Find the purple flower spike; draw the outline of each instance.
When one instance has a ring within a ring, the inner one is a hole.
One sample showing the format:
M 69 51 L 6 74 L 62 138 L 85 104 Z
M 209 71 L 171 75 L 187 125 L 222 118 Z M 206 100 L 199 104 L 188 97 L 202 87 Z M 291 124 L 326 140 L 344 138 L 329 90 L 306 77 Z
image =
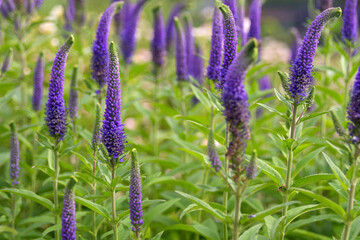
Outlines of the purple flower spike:
M 249 16 L 251 24 L 250 27 L 248 35 L 248 39 L 253 38 L 257 38 L 255 39 L 260 40 L 261 38 L 261 12 L 262 4 L 261 0 L 253 0 L 250 6 L 249 11 Z
M 344 12 L 343 16 L 344 15 L 342 31 L 342 40 L 346 40 L 352 42 L 352 43 L 357 41 L 358 37 L 358 21 L 357 8 L 358 0 L 346 0 L 345 3 Z
M 223 89 L 223 86 L 225 82 L 225 78 L 229 67 L 232 63 L 235 58 L 236 58 L 237 48 L 237 31 L 232 13 L 229 8 L 225 5 L 223 4 L 220 8 L 221 11 L 223 15 L 224 21 L 225 34 L 224 39 L 224 54 L 222 67 L 221 72 L 221 77 L 219 82 L 217 86 L 219 90 Z
M 62 240 L 76 240 L 76 214 L 75 207 L 76 209 L 75 202 L 75 192 L 74 187 L 77 181 L 72 177 L 71 177 L 67 184 L 65 188 L 63 203 L 62 213 L 61 215 L 62 223 L 61 234 Z
M 141 181 L 141 176 L 139 162 L 137 153 L 136 148 L 132 149 L 131 158 L 131 174 L 130 178 L 129 195 L 129 200 L 130 216 L 131 222 L 134 227 L 133 226 L 133 231 L 139 232 L 140 227 L 143 223 L 142 217 L 143 215 L 142 208 L 142 204 Z
M 111 41 L 109 52 L 109 65 L 107 77 L 108 85 L 107 89 L 106 102 L 106 106 L 104 114 L 103 126 L 102 135 L 102 141 L 106 148 L 110 157 L 114 159 L 118 158 L 119 156 L 123 154 L 124 144 L 126 143 L 124 130 L 124 126 L 121 121 L 121 96 L 120 83 L 119 62 L 114 43 Z M 123 158 L 118 161 L 122 162 Z
M 293 35 L 293 41 L 291 47 L 290 64 L 292 64 L 295 60 L 297 56 L 299 48 L 300 48 L 301 44 L 301 37 L 299 32 L 296 28 L 292 28 L 291 31 Z
M 213 169 L 217 172 L 220 170 L 221 166 L 221 162 L 219 158 L 218 152 L 215 145 L 214 134 L 212 129 L 210 129 L 209 132 L 207 149 L 208 153 L 209 160 Z
M 10 124 L 11 135 L 10 133 L 10 149 L 11 147 L 10 156 L 10 177 L 12 186 L 14 187 L 19 184 L 18 180 L 19 176 L 19 163 L 20 155 L 19 146 L 19 142 L 15 125 L 12 121 Z
M 302 43 L 297 56 L 290 69 L 291 72 L 290 77 L 290 85 L 289 90 L 293 99 L 297 102 L 302 101 L 304 97 L 307 97 L 313 85 L 313 77 L 312 75 L 313 61 L 316 51 L 317 46 L 323 29 L 328 20 L 334 17 L 341 17 L 341 8 L 330 8 L 319 14 L 311 24 L 308 29 Z
M 69 95 L 69 113 L 70 117 L 74 122 L 74 120 L 77 116 L 78 108 L 78 90 L 76 89 L 77 87 L 77 78 L 78 68 L 77 66 L 73 68 L 70 90 Z
M 97 82 L 101 89 L 105 83 L 106 85 L 106 77 L 108 65 L 109 58 L 108 49 L 108 41 L 109 31 L 111 23 L 113 16 L 118 10 L 121 7 L 122 3 L 118 2 L 114 2 L 106 9 L 101 18 L 96 33 L 96 37 L 94 41 L 92 50 L 93 54 L 91 62 L 92 62 L 92 76 Z
M 242 0 L 238 8 L 238 13 L 237 24 L 239 29 L 238 30 L 238 34 L 241 39 L 241 45 L 243 46 L 246 44 L 247 40 L 247 35 L 245 31 L 244 23 L 245 15 L 245 2 L 246 1 Z
M 209 65 L 207 68 L 207 77 L 211 80 L 216 81 L 214 82 L 219 81 L 220 77 L 221 66 L 222 52 L 223 30 L 222 15 L 219 8 L 215 6 L 213 15 L 212 24 L 212 32 L 211 47 L 209 61 Z
M 192 76 L 197 80 L 200 85 L 203 83 L 204 69 L 203 53 L 199 45 L 195 45 L 195 53 L 193 57 Z
M 64 83 L 64 75 L 67 57 L 70 49 L 74 41 L 74 37 L 71 35 L 67 40 L 61 47 L 57 53 L 54 61 L 51 73 L 51 77 L 49 87 L 48 101 L 46 105 L 46 116 L 45 120 L 49 129 L 50 135 L 58 139 L 58 140 L 62 140 L 66 132 L 66 113 L 65 102 L 63 97 Z
M 13 56 L 13 52 L 12 48 L 10 48 L 6 55 L 3 63 L 1 67 L 1 75 L 2 75 L 8 71 L 11 65 Z
M 35 4 L 36 8 L 40 9 L 42 5 L 44 0 L 35 0 Z
M 231 65 L 227 74 L 222 95 L 222 100 L 224 108 L 224 115 L 229 126 L 230 142 L 227 151 L 226 156 L 230 161 L 230 167 L 234 173 L 234 180 L 235 182 L 239 181 L 240 173 L 240 166 L 242 162 L 246 146 L 246 140 L 250 140 L 250 133 L 249 122 L 250 118 L 247 94 L 244 88 L 243 82 L 249 65 L 255 62 L 258 58 L 258 44 L 256 39 L 252 39 L 245 45 Z
M 256 177 L 257 173 L 257 154 L 255 150 L 254 149 L 252 156 L 252 157 L 248 165 L 245 170 L 246 170 L 246 178 L 249 180 L 254 179 Z
M 155 68 L 158 68 L 164 65 L 165 61 L 166 51 L 166 44 L 165 29 L 163 15 L 162 10 L 160 7 L 156 7 L 153 11 L 154 19 L 154 34 L 153 39 L 151 45 L 152 53 L 152 57 Z
M 333 5 L 333 0 L 318 0 L 317 2 L 319 10 L 322 11 L 326 10 L 327 9 L 332 7 Z
M 177 80 L 180 81 L 184 81 L 188 80 L 188 70 L 186 62 L 187 58 L 186 57 L 186 51 L 185 46 L 184 35 L 183 30 L 179 21 L 177 17 L 175 17 L 174 20 L 176 31 L 176 70 Z
M 144 5 L 148 0 L 138 0 L 134 7 L 132 9 L 127 15 L 127 17 L 125 20 L 124 28 L 123 28 L 121 45 L 122 51 L 124 58 L 126 64 L 130 64 L 132 62 L 132 58 L 136 47 L 136 33 L 139 16 Z
M 180 13 L 180 12 L 184 10 L 186 6 L 185 4 L 180 3 L 176 5 L 175 5 L 170 14 L 167 21 L 166 30 L 166 48 L 168 52 L 171 48 L 173 44 L 175 36 L 174 18 L 177 17 Z
M 348 125 L 349 132 L 353 142 L 357 144 L 360 143 L 360 70 L 358 70 L 352 90 L 350 96 L 350 100 L 349 104 L 347 108 L 347 117 L 350 121 Z
M 35 8 L 35 1 L 33 0 L 26 0 L 25 2 L 24 0 L 24 5 L 26 12 L 30 15 L 34 12 Z
M 125 7 L 124 4 L 122 10 L 115 14 L 114 17 L 114 21 L 117 35 L 118 34 L 120 34 L 122 29 L 123 19 L 124 11 Z M 124 0 L 112 0 L 112 2 L 124 2 Z M 126 6 L 126 3 L 125 4 Z
M 233 15 L 235 22 L 237 22 L 237 11 L 236 0 L 223 0 L 223 3 L 229 7 Z
M 32 101 L 33 106 L 33 110 L 38 111 L 41 109 L 42 100 L 43 96 L 43 91 L 44 73 L 45 63 L 43 53 L 41 52 L 38 57 L 34 72 L 34 78 L 33 76 L 34 85 L 34 89 Z
M 184 28 L 185 40 L 186 60 L 188 71 L 191 76 L 193 76 L 193 67 L 194 61 L 193 63 L 194 53 L 194 39 L 192 33 L 193 26 L 189 15 L 186 15 L 184 18 L 185 27 Z

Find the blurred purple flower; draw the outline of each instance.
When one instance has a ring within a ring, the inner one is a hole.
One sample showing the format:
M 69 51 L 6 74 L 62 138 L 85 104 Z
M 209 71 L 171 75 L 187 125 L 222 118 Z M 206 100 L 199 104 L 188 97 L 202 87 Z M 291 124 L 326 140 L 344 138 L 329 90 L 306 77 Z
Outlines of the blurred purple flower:
M 119 61 L 115 47 L 114 43 L 111 41 L 109 51 L 109 64 L 107 76 L 107 83 L 108 83 L 106 99 L 106 106 L 104 114 L 103 126 L 102 133 L 102 141 L 106 148 L 110 157 L 114 159 L 118 158 L 122 154 L 126 143 L 124 130 L 124 126 L 121 121 L 121 95 L 119 65 Z M 118 161 L 122 162 L 123 158 Z
M 299 32 L 296 28 L 292 28 L 291 30 L 293 37 L 293 41 L 291 45 L 291 51 L 290 60 L 290 64 L 292 64 L 295 60 L 297 56 L 299 48 L 300 48 L 301 44 L 301 37 Z
M 193 60 L 191 70 L 192 68 L 192 76 L 196 79 L 200 86 L 203 82 L 204 70 L 204 65 L 203 54 L 202 50 L 199 45 L 196 44 L 195 47 L 195 53 L 193 56 Z
M 165 61 L 166 51 L 166 42 L 165 29 L 163 15 L 162 10 L 160 7 L 156 7 L 153 11 L 154 19 L 154 32 L 153 39 L 151 45 L 152 55 L 152 59 L 156 69 L 164 65 Z
M 11 130 L 10 137 L 10 146 L 11 150 L 10 153 L 10 177 L 12 186 L 14 187 L 19 184 L 18 180 L 19 176 L 19 165 L 20 155 L 19 146 L 19 142 L 15 125 L 12 121 L 10 124 L 10 132 Z
M 106 9 L 101 18 L 98 26 L 95 39 L 93 45 L 92 49 L 93 53 L 91 61 L 92 63 L 92 78 L 96 80 L 101 89 L 105 83 L 106 85 L 106 77 L 108 65 L 109 58 L 108 47 L 108 41 L 109 31 L 111 23 L 113 16 L 118 9 L 120 4 L 119 2 L 114 2 Z
M 129 195 L 129 200 L 130 216 L 131 222 L 134 227 L 133 230 L 135 231 L 139 231 L 140 227 L 143 223 L 142 217 L 143 215 L 142 208 L 142 204 L 141 181 L 141 176 L 139 162 L 136 149 L 132 149 L 131 158 L 131 174 L 130 178 Z
M 223 30 L 222 15 L 219 8 L 215 6 L 213 15 L 212 24 L 212 30 L 211 47 L 210 51 L 209 64 L 207 68 L 207 77 L 211 80 L 215 81 L 219 81 L 221 72 L 221 67 L 223 36 Z
M 96 117 L 94 126 L 93 130 L 92 143 L 92 149 L 95 151 L 97 151 L 101 140 L 101 106 L 98 102 L 96 105 Z
M 237 14 L 238 12 L 238 17 L 236 23 L 238 27 L 238 34 L 241 39 L 241 45 L 243 46 L 246 44 L 247 40 L 247 35 L 245 31 L 244 21 L 245 17 L 245 1 L 242 1 L 240 5 L 238 7 Z
M 42 5 L 44 0 L 35 0 L 35 4 L 36 8 L 39 8 L 37 9 L 41 8 Z
M 210 129 L 209 132 L 207 149 L 208 153 L 209 160 L 213 169 L 217 172 L 220 170 L 221 166 L 221 162 L 219 158 L 218 152 L 215 145 L 214 134 L 212 129 Z
M 66 132 L 66 113 L 65 102 L 63 97 L 64 85 L 64 75 L 67 57 L 70 49 L 74 41 L 74 37 L 71 35 L 67 40 L 61 47 L 57 53 L 55 58 L 53 64 L 49 86 L 48 101 L 46 105 L 46 115 L 45 119 L 48 127 L 50 135 L 58 139 L 58 140 L 62 140 Z
M 41 107 L 43 95 L 43 91 L 44 73 L 45 63 L 43 53 L 41 52 L 37 60 L 34 72 L 34 78 L 33 76 L 34 85 L 33 96 L 32 100 L 33 110 L 37 111 L 41 110 Z
M 184 35 L 183 30 L 179 21 L 177 17 L 174 18 L 174 19 L 176 30 L 176 70 L 177 80 L 180 81 L 184 81 L 188 80 L 188 70 L 186 62 L 187 58 L 186 57 L 186 51 L 185 46 Z
M 169 51 L 173 44 L 175 36 L 174 18 L 178 16 L 179 15 L 181 11 L 185 9 L 186 5 L 182 3 L 177 3 L 179 4 L 175 5 L 170 14 L 167 20 L 166 29 L 166 47 L 167 51 Z
M 1 67 L 1 75 L 2 75 L 8 71 L 11 65 L 13 57 L 13 51 L 11 47 L 9 50 L 8 50 L 3 63 Z
M 345 3 L 344 11 L 343 15 L 344 15 L 342 31 L 342 40 L 346 40 L 351 42 L 353 43 L 357 41 L 358 39 L 358 19 L 357 10 L 358 0 L 346 0 Z
M 78 108 L 78 90 L 76 89 L 77 87 L 77 78 L 78 68 L 76 65 L 73 69 L 71 80 L 70 90 L 69 95 L 69 113 L 70 117 L 74 122 L 74 120 L 77 116 Z
M 193 76 L 193 67 L 194 61 L 193 63 L 194 55 L 194 39 L 192 33 L 193 26 L 189 15 L 186 15 L 184 18 L 185 27 L 184 28 L 185 41 L 186 61 L 188 72 L 189 75 Z
M 333 5 L 333 0 L 318 0 L 317 3 L 318 7 L 320 11 L 323 11 L 327 9 L 332 7 Z
M 348 129 L 353 142 L 357 144 L 360 143 L 360 69 L 359 69 L 355 78 L 354 84 L 350 95 L 350 100 L 349 104 L 347 108 L 347 117 L 349 120 Z
M 223 0 L 223 3 L 229 7 L 233 15 L 235 23 L 236 21 L 237 23 L 237 16 L 238 18 L 237 11 L 237 6 L 236 2 L 238 1 L 234 0 Z
M 290 69 L 291 73 L 290 78 L 290 85 L 289 90 L 291 94 L 291 97 L 297 101 L 302 101 L 305 96 L 306 98 L 313 85 L 313 77 L 312 75 L 313 61 L 316 51 L 317 46 L 323 29 L 328 20 L 334 17 L 340 17 L 341 13 L 341 8 L 329 8 L 317 16 L 311 24 L 308 29 L 302 43 L 297 56 Z
M 127 12 L 124 22 L 125 23 L 123 27 L 122 36 L 121 47 L 124 58 L 126 64 L 130 64 L 132 62 L 132 58 L 136 47 L 136 33 L 139 16 L 144 5 L 148 0 L 138 0 L 136 4 L 134 6 L 128 14 Z

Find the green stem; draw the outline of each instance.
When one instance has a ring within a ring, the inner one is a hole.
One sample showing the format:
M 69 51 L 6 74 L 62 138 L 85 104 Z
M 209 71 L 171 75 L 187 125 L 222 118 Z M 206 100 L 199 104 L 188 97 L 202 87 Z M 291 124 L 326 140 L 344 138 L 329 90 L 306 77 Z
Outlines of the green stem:
M 225 190 L 223 195 L 223 199 L 225 210 L 225 214 L 227 214 L 228 208 L 228 192 L 229 191 Z M 228 147 L 229 139 L 229 125 L 230 124 L 226 123 L 225 141 L 225 143 L 226 148 Z M 225 153 L 225 167 L 224 165 L 225 173 L 225 177 L 226 179 L 228 175 L 229 161 Z M 224 223 L 224 240 L 227 240 L 228 238 L 228 228 L 227 223 Z
M 94 240 L 98 239 L 97 238 L 97 234 L 96 217 L 96 212 L 94 211 L 92 211 L 92 220 L 93 228 Z M 95 149 L 94 152 L 93 157 L 94 155 L 93 164 L 93 175 L 95 178 L 96 174 L 96 166 L 97 168 L 96 159 L 97 152 Z M 94 177 L 92 186 L 93 194 L 93 203 L 96 203 L 96 198 L 95 200 L 96 192 L 96 180 Z
M 283 200 L 284 204 L 288 203 L 289 199 L 289 192 L 291 180 L 292 173 L 293 157 L 293 151 L 292 146 L 290 146 L 287 163 L 286 179 L 285 186 L 284 194 L 284 198 Z M 293 105 L 292 120 L 290 128 L 290 138 L 288 139 L 294 139 L 295 135 L 296 123 L 296 117 L 298 105 L 295 102 Z M 286 222 L 288 208 L 287 204 L 283 209 L 284 223 Z M 283 226 L 281 233 L 281 239 L 284 239 L 285 235 L 285 230 Z
M 59 139 L 57 138 L 55 138 L 54 149 L 53 147 L 54 155 L 54 168 L 55 172 L 54 189 L 54 205 L 55 225 L 58 225 L 59 223 L 59 214 L 58 207 L 59 209 L 58 196 L 58 178 L 59 172 L 58 153 L 58 149 Z M 60 240 L 60 232 L 58 228 L 55 232 L 55 238 L 56 240 Z
M 12 213 L 12 217 L 11 226 L 14 230 L 15 228 L 15 219 L 16 215 L 15 217 L 16 200 L 16 196 L 13 192 L 12 197 L 12 207 L 11 209 Z M 13 231 L 12 235 L 12 239 L 15 239 L 15 234 Z
M 181 112 L 182 116 L 186 117 L 186 105 L 185 101 L 184 92 L 183 82 L 181 81 L 179 81 L 179 85 L 181 96 Z M 186 121 L 183 120 L 182 123 L 183 124 L 184 138 L 185 142 L 187 139 L 187 134 L 188 128 L 187 130 L 187 125 Z M 188 159 L 188 154 L 186 153 L 183 154 L 184 158 L 184 163 L 187 163 Z
M 351 63 L 352 61 L 352 49 L 350 45 L 347 49 L 348 57 L 349 58 L 347 67 L 345 75 L 345 88 L 344 105 L 344 112 L 346 111 L 347 107 L 348 95 L 349 95 L 348 91 L 349 85 L 351 79 L 349 77 L 352 65 Z M 344 118 L 346 118 L 346 114 L 344 114 Z
M 241 193 L 240 189 L 241 187 L 239 183 L 236 189 L 235 204 L 234 227 L 233 225 L 233 240 L 237 240 L 238 238 L 238 228 L 241 215 Z
M 140 233 L 137 229 L 135 233 L 136 235 L 136 240 L 140 240 L 141 238 L 140 237 Z
M 116 192 L 115 193 L 116 187 L 117 186 L 114 186 L 111 193 L 112 207 L 112 218 L 113 234 L 113 238 L 114 240 L 118 240 L 117 228 L 116 219 L 116 200 L 115 196 Z M 112 169 L 112 180 L 116 179 L 115 178 L 115 174 L 116 168 L 115 159 L 112 159 L 113 164 Z
M 355 194 L 356 190 L 356 186 L 357 182 L 356 179 L 358 164 L 358 158 L 360 151 L 359 147 L 356 145 L 355 149 L 354 158 L 354 167 L 352 172 L 352 176 L 350 182 L 350 189 L 348 202 L 347 219 L 345 223 L 345 227 L 344 231 L 343 240 L 348 240 L 349 238 L 351 227 L 353 220 L 353 218 L 351 214 L 353 210 L 354 206 Z

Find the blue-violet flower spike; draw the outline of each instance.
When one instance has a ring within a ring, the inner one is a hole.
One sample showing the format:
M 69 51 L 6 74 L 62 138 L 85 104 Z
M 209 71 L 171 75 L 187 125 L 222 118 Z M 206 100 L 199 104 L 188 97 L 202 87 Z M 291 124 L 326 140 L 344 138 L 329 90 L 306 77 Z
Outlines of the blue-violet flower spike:
M 20 183 L 18 182 L 19 176 L 19 165 L 20 155 L 19 146 L 19 142 L 15 125 L 12 121 L 10 124 L 10 132 L 11 130 L 10 137 L 10 149 L 11 147 L 10 156 L 10 178 L 12 186 L 14 187 Z
M 186 54 L 184 36 L 183 30 L 179 21 L 177 17 L 175 17 L 174 20 L 176 31 L 176 70 L 177 80 L 180 81 L 184 81 L 188 80 L 188 71 L 186 61 Z
M 184 10 L 186 5 L 182 4 L 184 3 L 178 3 L 180 4 L 175 5 L 170 14 L 167 20 L 166 29 L 166 47 L 167 51 L 169 51 L 173 44 L 175 36 L 175 29 L 174 22 L 174 18 L 178 16 L 182 10 Z
M 44 73 L 45 63 L 43 53 L 41 52 L 37 60 L 34 72 L 34 78 L 33 76 L 34 85 L 34 89 L 33 93 L 32 104 L 33 110 L 38 111 L 41 109 L 42 100 L 43 96 L 43 91 Z
M 75 192 L 74 187 L 77 181 L 72 177 L 71 177 L 66 186 L 65 189 L 63 201 L 63 205 L 62 212 L 61 216 L 62 222 L 61 234 L 62 240 L 76 240 L 76 216 L 75 207 L 76 209 L 75 202 Z
M 131 158 L 131 174 L 130 178 L 129 195 L 130 218 L 133 226 L 133 230 L 137 232 L 138 231 L 140 230 L 140 227 L 143 223 L 142 217 L 143 215 L 142 208 L 142 204 L 141 181 L 141 176 L 139 162 L 137 153 L 136 148 L 132 149 Z
M 358 17 L 357 10 L 358 0 L 346 0 L 345 2 L 344 11 L 343 15 L 344 15 L 342 31 L 342 40 L 346 40 L 352 43 L 356 42 L 358 39 Z
M 152 54 L 152 58 L 155 68 L 156 69 L 164 65 L 165 61 L 166 51 L 166 41 L 165 28 L 162 10 L 159 6 L 155 8 L 154 8 L 153 12 L 154 18 L 154 32 L 153 39 L 151 45 Z
M 73 69 L 71 80 L 70 90 L 69 95 L 69 113 L 70 117 L 74 122 L 74 120 L 77 116 L 78 108 L 78 90 L 76 89 L 77 87 L 77 78 L 78 68 L 76 65 Z

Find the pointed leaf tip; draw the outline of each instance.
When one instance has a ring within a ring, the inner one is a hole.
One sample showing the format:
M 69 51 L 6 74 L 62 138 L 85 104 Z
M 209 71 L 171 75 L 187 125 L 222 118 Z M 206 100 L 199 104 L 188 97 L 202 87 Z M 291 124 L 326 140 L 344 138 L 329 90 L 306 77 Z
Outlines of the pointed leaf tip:
M 75 40 L 73 35 L 70 35 L 66 42 L 66 45 L 70 46 L 68 47 L 72 46 L 73 42 L 74 44 L 74 40 Z

